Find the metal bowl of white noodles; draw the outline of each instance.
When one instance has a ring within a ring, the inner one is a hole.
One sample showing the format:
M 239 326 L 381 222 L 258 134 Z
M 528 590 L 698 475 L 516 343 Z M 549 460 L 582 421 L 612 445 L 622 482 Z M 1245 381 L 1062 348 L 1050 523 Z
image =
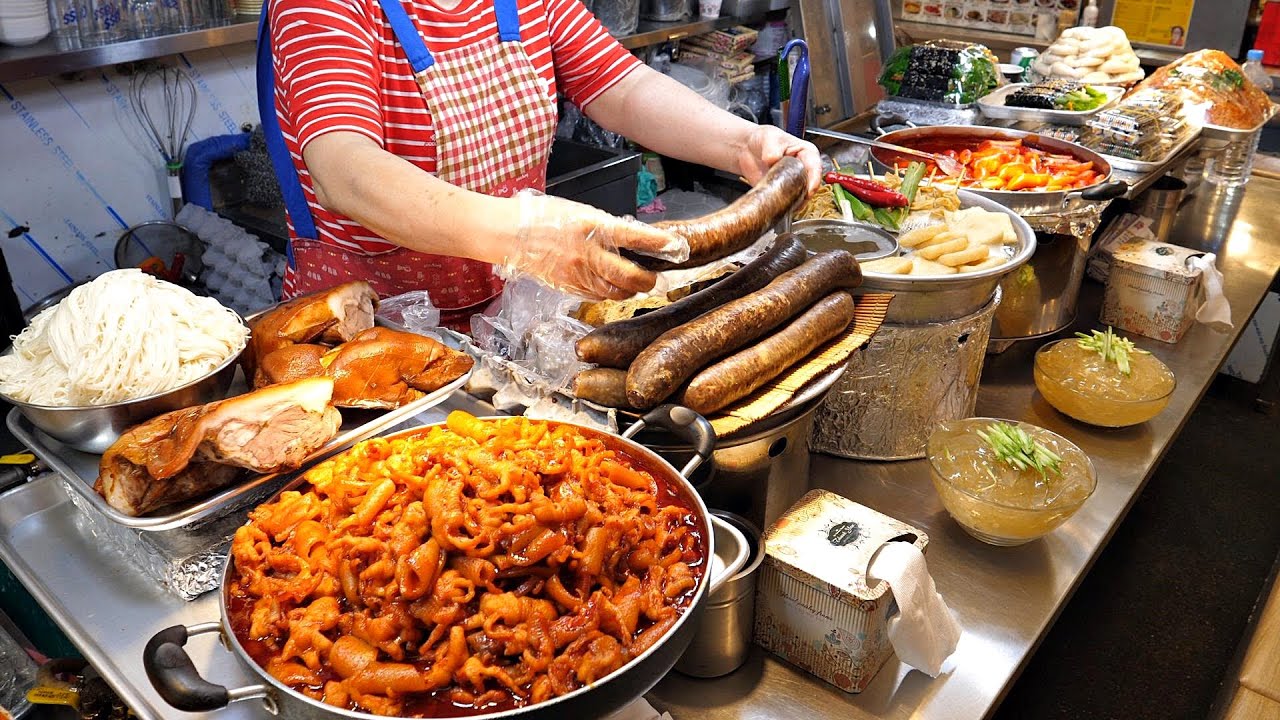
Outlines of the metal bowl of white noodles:
M 224 399 L 228 394 L 235 376 L 241 349 L 205 375 L 181 386 L 145 397 L 108 404 L 84 406 L 53 406 L 28 403 L 0 393 L 0 397 L 13 405 L 38 429 L 64 445 L 87 453 L 100 454 L 106 451 L 127 429 L 164 413 Z

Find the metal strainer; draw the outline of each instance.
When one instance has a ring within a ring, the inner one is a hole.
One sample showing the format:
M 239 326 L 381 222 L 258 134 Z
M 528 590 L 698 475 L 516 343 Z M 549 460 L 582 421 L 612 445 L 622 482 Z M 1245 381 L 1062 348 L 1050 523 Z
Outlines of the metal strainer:
M 207 246 L 197 235 L 178 223 L 170 221 L 149 221 L 131 227 L 122 234 L 115 247 L 114 257 L 117 268 L 140 268 L 149 273 L 191 289 L 199 288 L 199 279 L 203 269 L 202 256 Z

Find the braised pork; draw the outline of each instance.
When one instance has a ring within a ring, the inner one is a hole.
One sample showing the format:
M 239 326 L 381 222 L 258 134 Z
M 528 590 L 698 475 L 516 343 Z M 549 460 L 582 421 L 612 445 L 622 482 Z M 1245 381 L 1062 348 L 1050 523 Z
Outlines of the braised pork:
M 334 381 L 323 377 L 276 385 L 228 399 L 164 414 L 126 431 L 103 455 L 95 489 L 114 508 L 134 516 L 145 514 L 168 504 L 197 497 L 234 482 L 244 469 L 257 473 L 268 473 L 296 468 L 339 432 L 341 417 L 331 404 Z
M 334 380 L 334 404 L 340 407 L 365 408 L 395 408 L 410 402 L 455 380 L 471 368 L 473 361 L 467 354 L 449 348 L 435 340 L 418 334 L 378 327 L 360 333 L 351 340 L 330 351 L 321 361 L 325 366 L 325 374 Z
M 322 291 L 295 298 L 267 312 L 250 322 L 251 338 L 242 360 L 246 378 L 255 378 L 257 366 L 266 356 L 284 347 L 301 343 L 336 344 L 350 339 L 363 330 L 373 327 L 378 295 L 366 281 L 353 281 Z

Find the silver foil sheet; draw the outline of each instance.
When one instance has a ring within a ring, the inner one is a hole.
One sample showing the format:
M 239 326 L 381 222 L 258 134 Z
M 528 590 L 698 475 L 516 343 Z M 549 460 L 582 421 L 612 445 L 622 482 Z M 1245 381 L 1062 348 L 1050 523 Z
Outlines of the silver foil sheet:
M 879 460 L 922 458 L 930 434 L 940 422 L 968 417 L 973 414 L 994 312 L 1001 299 L 998 292 L 992 302 L 977 313 L 952 321 L 914 325 L 884 324 L 863 350 L 853 356 L 846 371 L 816 412 L 810 443 L 811 450 L 849 458 Z

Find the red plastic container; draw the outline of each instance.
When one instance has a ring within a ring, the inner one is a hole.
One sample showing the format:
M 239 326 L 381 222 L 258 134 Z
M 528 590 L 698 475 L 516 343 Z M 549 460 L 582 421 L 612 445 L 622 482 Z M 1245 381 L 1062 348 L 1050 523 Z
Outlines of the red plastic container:
M 1265 3 L 1258 33 L 1254 47 L 1264 51 L 1263 64 L 1269 66 L 1280 66 L 1280 2 L 1271 1 Z

